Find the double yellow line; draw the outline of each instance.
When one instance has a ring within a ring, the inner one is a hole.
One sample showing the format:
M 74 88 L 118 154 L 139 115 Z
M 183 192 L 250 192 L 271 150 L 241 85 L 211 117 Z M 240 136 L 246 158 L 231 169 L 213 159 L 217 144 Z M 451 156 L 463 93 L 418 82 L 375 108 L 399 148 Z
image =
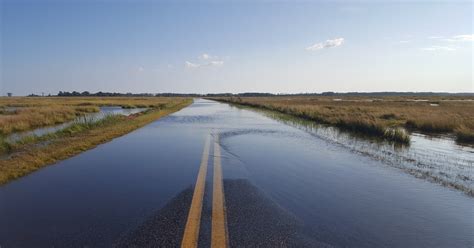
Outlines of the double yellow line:
M 214 168 L 213 173 L 212 216 L 211 247 L 220 248 L 226 248 L 228 243 L 225 209 L 225 203 L 222 176 L 221 155 L 219 143 L 219 137 L 216 133 L 214 140 Z M 203 200 L 205 188 L 205 183 L 207 171 L 209 153 L 210 149 L 210 134 L 206 139 L 203 153 L 197 179 L 185 229 L 181 245 L 182 248 L 197 247 L 198 243 Z
M 222 175 L 221 156 L 219 142 L 219 138 L 218 134 L 215 135 L 214 150 L 214 167 L 213 190 L 212 219 L 211 247 L 215 247 L 218 248 L 223 247 L 227 247 L 227 226 L 225 212 L 225 204 L 223 186 Z

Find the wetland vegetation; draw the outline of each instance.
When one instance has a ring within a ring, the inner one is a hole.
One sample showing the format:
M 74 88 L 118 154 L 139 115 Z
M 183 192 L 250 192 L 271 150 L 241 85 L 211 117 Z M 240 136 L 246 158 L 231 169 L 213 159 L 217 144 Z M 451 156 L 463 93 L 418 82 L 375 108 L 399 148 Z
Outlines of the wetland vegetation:
M 135 98 L 119 97 L 69 98 L 51 97 L 31 98 L 20 97 L 16 98 L 0 98 L 0 104 L 2 111 L 0 115 L 1 130 L 0 141 L 0 185 L 32 172 L 54 162 L 70 157 L 84 151 L 141 127 L 161 117 L 176 111 L 190 104 L 192 100 L 187 98 L 145 97 Z M 127 116 L 119 115 L 108 115 L 101 119 L 87 118 L 86 113 L 98 111 L 100 106 L 121 106 L 125 108 L 140 107 L 148 110 Z M 14 141 L 8 140 L 5 135 L 21 131 L 30 130 L 39 127 L 67 122 L 72 121 L 71 125 L 57 131 L 40 136 L 30 135 Z
M 312 97 L 302 96 L 274 96 L 272 97 L 224 97 L 212 98 L 215 100 L 265 109 L 287 114 L 325 124 L 336 126 L 350 131 L 378 137 L 399 143 L 409 144 L 410 140 L 409 131 L 415 131 L 430 134 L 455 134 L 458 142 L 474 144 L 474 98 L 469 96 L 441 97 L 425 97 L 421 99 L 413 96 L 381 97 L 353 97 L 347 96 L 338 98 L 325 96 Z

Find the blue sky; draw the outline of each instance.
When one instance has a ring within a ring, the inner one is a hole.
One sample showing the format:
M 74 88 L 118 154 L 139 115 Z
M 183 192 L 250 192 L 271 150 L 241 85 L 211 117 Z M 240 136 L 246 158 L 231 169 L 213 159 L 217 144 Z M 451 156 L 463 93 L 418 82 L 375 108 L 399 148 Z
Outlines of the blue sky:
M 188 92 L 203 93 L 226 92 L 263 92 L 286 93 L 336 91 L 424 91 L 473 92 L 473 3 L 469 1 L 309 1 L 303 2 L 237 1 L 15 1 L 1 0 L 1 74 L 0 91 L 3 96 L 7 91 L 19 95 L 42 92 L 55 94 L 60 91 L 167 92 Z

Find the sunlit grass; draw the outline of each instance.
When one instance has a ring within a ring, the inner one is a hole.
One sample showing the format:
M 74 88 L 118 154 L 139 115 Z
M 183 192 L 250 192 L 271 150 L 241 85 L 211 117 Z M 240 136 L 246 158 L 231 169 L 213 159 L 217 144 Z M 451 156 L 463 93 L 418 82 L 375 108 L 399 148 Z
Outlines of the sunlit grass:
M 193 100 L 182 98 L 166 98 L 154 103 L 155 107 L 146 111 L 127 116 L 117 115 L 108 115 L 103 118 L 99 119 L 88 118 L 84 116 L 80 118 L 76 118 L 72 124 L 62 129 L 55 132 L 40 136 L 31 135 L 23 137 L 17 141 L 8 141 L 4 135 L 0 135 L 0 155 L 9 156 L 6 158 L 0 158 L 0 184 L 3 184 L 32 172 L 60 160 L 70 157 L 108 141 L 116 137 L 123 135 L 147 124 L 161 117 L 178 110 L 190 104 Z
M 456 137 L 458 142 L 470 143 L 474 143 L 474 131 L 473 133 L 474 127 L 474 122 L 472 123 L 466 125 L 462 125 L 458 127 L 455 129 Z M 468 127 L 467 125 L 468 125 L 470 126 Z
M 39 127 L 63 123 L 72 120 L 78 116 L 85 113 L 98 112 L 99 108 L 95 106 L 90 106 L 86 107 L 82 106 L 64 106 L 53 105 L 49 106 L 27 107 L 15 109 L 12 113 L 0 115 L 0 133 L 5 134 L 9 134 L 15 132 L 30 130 Z
M 474 122 L 474 101 L 445 101 L 441 98 L 431 99 L 427 101 L 413 101 L 414 97 L 402 97 L 378 99 L 373 99 L 366 97 L 351 97 L 335 100 L 329 97 L 229 97 L 216 99 L 271 110 L 323 123 L 333 125 L 351 131 L 379 137 L 389 140 L 404 143 L 409 143 L 409 135 L 403 128 L 413 131 L 428 133 L 456 133 L 459 141 L 472 142 L 471 138 L 474 132 L 474 126 L 468 123 Z M 436 102 L 437 106 L 431 106 L 432 102 Z
M 99 111 L 99 107 L 104 106 L 120 106 L 124 108 L 163 108 L 168 102 L 173 101 L 171 98 L 159 97 L 14 97 L 10 98 L 6 97 L 0 97 L 0 134 L 6 135 L 17 132 L 26 131 L 41 127 L 64 123 L 73 120 L 78 116 Z

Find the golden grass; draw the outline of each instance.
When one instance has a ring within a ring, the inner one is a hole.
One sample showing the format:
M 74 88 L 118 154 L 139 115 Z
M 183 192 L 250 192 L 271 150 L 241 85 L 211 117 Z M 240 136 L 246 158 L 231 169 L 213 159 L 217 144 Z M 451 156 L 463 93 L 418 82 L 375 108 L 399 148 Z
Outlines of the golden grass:
M 458 136 L 468 137 L 474 133 L 474 109 L 474 102 L 471 96 L 470 101 L 460 101 L 465 99 L 457 98 L 447 101 L 440 97 L 430 97 L 428 101 L 413 101 L 415 97 L 390 97 L 374 99 L 367 97 L 316 97 L 295 96 L 291 97 L 240 97 L 214 98 L 218 100 L 224 101 L 272 110 L 315 121 L 341 127 L 353 131 L 381 137 L 391 140 L 407 143 L 408 135 L 400 131 L 390 131 L 401 127 L 417 131 L 432 133 L 452 133 L 456 132 Z M 438 106 L 433 106 L 434 102 Z
M 13 155 L 7 159 L 0 160 L 0 184 L 4 184 L 10 181 L 28 174 L 48 165 L 75 155 L 120 136 L 124 135 L 153 121 L 161 117 L 177 111 L 191 103 L 191 99 L 178 98 L 160 99 L 161 107 L 152 109 L 146 112 L 129 117 L 115 117 L 109 120 L 104 121 L 99 125 L 92 125 L 91 127 L 73 126 L 54 135 L 48 136 L 47 145 L 42 145 L 38 146 L 34 141 L 14 145 Z M 149 101 L 155 105 L 157 101 Z
M 474 122 L 470 122 L 472 123 L 467 123 L 459 126 L 455 129 L 456 137 L 457 137 L 457 141 L 463 143 L 469 143 L 474 144 L 474 131 L 473 133 L 474 127 Z
M 85 113 L 95 112 L 99 112 L 99 106 L 121 106 L 125 108 L 141 107 L 156 108 L 165 104 L 170 100 L 164 97 L 10 97 L 0 97 L 0 135 L 7 135 L 14 132 L 26 131 L 45 126 L 58 124 L 70 121 Z M 16 109 L 12 111 L 7 111 L 7 109 L 13 107 Z
M 41 107 L 27 107 L 21 108 L 6 114 L 0 115 L 0 134 L 6 135 L 15 132 L 30 130 L 39 127 L 63 123 L 72 120 L 81 114 L 93 112 L 98 112 L 99 108 L 95 106 L 86 106 L 88 107 L 80 106 L 56 106 Z

